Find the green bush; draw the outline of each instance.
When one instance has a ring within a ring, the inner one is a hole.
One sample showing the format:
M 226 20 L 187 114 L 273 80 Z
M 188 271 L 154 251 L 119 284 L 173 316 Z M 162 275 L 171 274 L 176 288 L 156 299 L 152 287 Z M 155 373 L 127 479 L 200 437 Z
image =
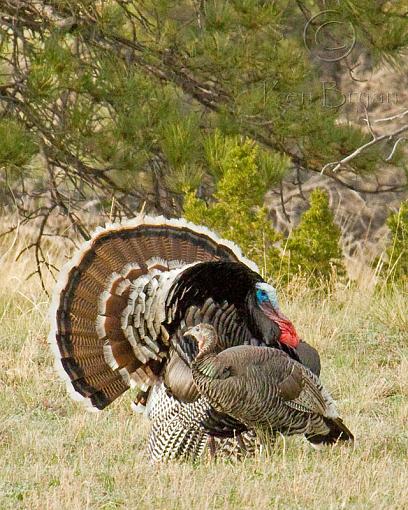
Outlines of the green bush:
M 265 157 L 260 148 L 249 140 L 241 141 L 233 136 L 224 138 L 217 132 L 212 138 L 205 143 L 207 162 L 211 169 L 217 186 L 209 203 L 198 197 L 192 189 L 186 190 L 184 201 L 184 215 L 188 220 L 205 225 L 216 231 L 221 235 L 237 243 L 242 249 L 245 255 L 254 260 L 267 274 L 276 278 L 279 274 L 285 280 L 291 275 L 298 273 L 313 277 L 311 281 L 330 279 L 334 272 L 338 275 L 345 274 L 340 243 L 340 229 L 335 225 L 332 212 L 329 207 L 327 193 L 319 188 L 312 193 L 310 209 L 303 214 L 300 224 L 293 231 L 286 244 L 282 235 L 274 230 L 263 203 L 265 194 L 271 182 L 281 174 L 288 161 L 277 155 Z
M 6 169 L 10 172 L 9 177 L 12 179 L 19 176 L 22 172 L 24 167 L 30 160 L 37 150 L 33 135 L 26 130 L 22 124 L 14 120 L 4 119 L 0 119 L 0 169 Z
M 386 251 L 388 260 L 385 264 L 385 266 L 388 272 L 388 278 L 394 279 L 408 279 L 408 199 L 401 204 L 399 211 L 390 215 L 387 221 L 387 224 L 391 231 L 391 242 Z
M 320 280 L 328 280 L 335 273 L 340 276 L 346 274 L 342 260 L 342 252 L 340 242 L 341 231 L 334 222 L 334 217 L 329 205 L 328 194 L 323 190 L 318 188 L 312 192 L 310 199 L 310 207 L 303 215 L 299 224 L 292 232 L 286 244 L 289 270 L 291 274 L 299 272 L 313 277 L 311 281 Z

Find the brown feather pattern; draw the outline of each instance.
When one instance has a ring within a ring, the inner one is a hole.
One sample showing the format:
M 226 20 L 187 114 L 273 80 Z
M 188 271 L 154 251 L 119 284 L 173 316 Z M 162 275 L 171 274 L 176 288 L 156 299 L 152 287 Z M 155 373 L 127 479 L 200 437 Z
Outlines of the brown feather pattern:
M 216 331 L 211 325 L 201 324 L 187 331 L 203 344 L 192 366 L 193 379 L 200 393 L 218 411 L 226 414 L 245 424 L 251 429 L 257 429 L 272 434 L 277 431 L 284 434 L 305 434 L 308 439 L 318 443 L 317 437 L 321 438 L 321 442 L 334 442 L 338 440 L 353 440 L 353 436 L 340 419 L 333 400 L 315 375 L 303 365 L 292 359 L 285 353 L 279 350 L 267 347 L 237 346 L 229 348 L 217 353 L 219 341 Z
M 55 316 L 56 326 L 54 335 L 63 369 L 71 381 L 75 391 L 92 402 L 95 407 L 103 408 L 128 388 L 132 379 L 138 385 L 154 384 L 163 366 L 162 360 L 168 349 L 168 335 L 162 333 L 160 315 L 154 321 L 154 314 L 159 305 L 154 287 L 160 284 L 160 274 L 168 273 L 175 267 L 206 260 L 238 260 L 234 250 L 225 243 L 220 243 L 205 233 L 196 231 L 194 227 L 182 223 L 147 219 L 128 225 L 110 227 L 94 236 L 83 251 L 76 258 L 76 263 L 69 270 L 57 297 Z M 138 288 L 132 297 L 132 284 L 146 274 L 146 286 Z M 153 309 L 151 318 L 143 315 Z

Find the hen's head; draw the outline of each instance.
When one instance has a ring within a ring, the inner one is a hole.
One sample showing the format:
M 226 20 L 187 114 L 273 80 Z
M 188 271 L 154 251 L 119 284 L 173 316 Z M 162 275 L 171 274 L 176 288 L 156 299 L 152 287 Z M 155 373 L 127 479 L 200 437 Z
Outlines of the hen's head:
M 195 339 L 197 343 L 199 351 L 199 354 L 203 354 L 205 352 L 210 352 L 214 350 L 217 346 L 218 338 L 217 334 L 213 326 L 209 324 L 201 323 L 197 325 L 188 329 L 184 332 L 183 336 L 187 337 L 191 337 Z

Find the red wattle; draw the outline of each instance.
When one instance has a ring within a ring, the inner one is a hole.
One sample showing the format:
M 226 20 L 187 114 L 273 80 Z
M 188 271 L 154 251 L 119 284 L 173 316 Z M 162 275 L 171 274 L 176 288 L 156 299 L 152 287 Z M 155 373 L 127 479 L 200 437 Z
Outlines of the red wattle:
M 279 326 L 280 332 L 280 342 L 285 344 L 293 348 L 297 348 L 300 342 L 300 339 L 293 324 L 279 311 L 274 310 L 270 305 L 264 304 L 261 307 L 261 308 L 267 317 L 268 317 Z
M 281 332 L 280 338 L 280 342 L 284 343 L 290 346 L 290 347 L 297 348 L 299 344 L 300 339 L 293 325 L 290 321 L 282 320 L 276 320 Z

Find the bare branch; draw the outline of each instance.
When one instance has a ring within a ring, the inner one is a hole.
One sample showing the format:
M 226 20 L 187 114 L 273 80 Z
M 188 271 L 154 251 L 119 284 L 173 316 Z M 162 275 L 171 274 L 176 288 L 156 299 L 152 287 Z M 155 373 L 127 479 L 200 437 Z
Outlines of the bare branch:
M 377 138 L 377 134 L 374 131 L 372 127 L 371 121 L 369 117 L 368 111 L 366 106 L 364 104 L 365 115 L 365 119 L 364 119 L 367 124 L 369 130 L 374 140 L 375 139 Z
M 334 174 L 337 171 L 344 165 L 348 163 L 354 159 L 362 153 L 371 147 L 385 140 L 391 140 L 404 132 L 408 130 L 408 124 L 403 126 L 391 133 L 385 134 L 381 136 L 373 138 L 371 141 L 361 146 L 354 151 L 352 153 L 341 160 L 334 162 L 328 163 L 324 165 L 320 173 L 323 174 L 327 169 L 331 169 Z
M 406 110 L 402 112 L 391 116 L 379 119 L 374 120 L 374 123 L 378 123 L 391 121 L 394 120 L 403 118 L 406 115 L 408 115 L 408 110 Z
M 283 186 L 281 181 L 280 186 L 280 198 L 282 209 L 283 212 L 285 217 L 289 224 L 290 222 L 291 224 L 291 220 L 286 210 L 284 198 L 283 193 Z
M 408 138 L 406 137 L 401 137 L 397 139 L 393 146 L 392 150 L 389 155 L 386 159 L 386 161 L 390 161 L 392 159 L 397 148 L 397 147 L 401 141 L 408 140 Z

